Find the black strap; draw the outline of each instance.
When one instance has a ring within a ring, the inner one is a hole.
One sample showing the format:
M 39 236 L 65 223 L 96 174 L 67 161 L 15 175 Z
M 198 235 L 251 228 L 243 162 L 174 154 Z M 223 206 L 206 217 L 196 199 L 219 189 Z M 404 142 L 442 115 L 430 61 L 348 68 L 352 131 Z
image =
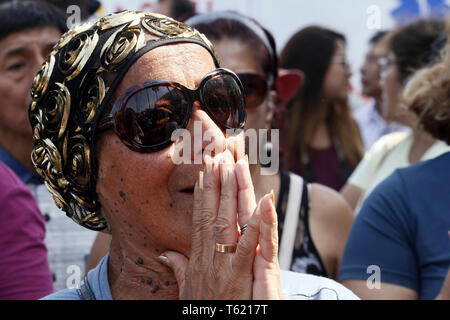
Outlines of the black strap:
M 82 281 L 79 289 L 77 289 L 77 292 L 80 298 L 80 300 L 96 300 L 95 296 L 92 291 L 90 287 L 86 276 Z

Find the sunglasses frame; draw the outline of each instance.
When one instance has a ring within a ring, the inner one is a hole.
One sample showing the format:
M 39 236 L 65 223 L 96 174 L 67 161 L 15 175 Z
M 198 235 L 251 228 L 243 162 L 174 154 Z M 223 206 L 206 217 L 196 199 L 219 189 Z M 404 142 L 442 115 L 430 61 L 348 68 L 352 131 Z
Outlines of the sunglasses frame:
M 154 145 L 149 146 L 141 145 L 128 137 L 125 129 L 121 128 L 120 124 L 123 117 L 123 111 L 129 100 L 132 96 L 139 92 L 155 86 L 165 85 L 176 89 L 182 92 L 188 99 L 187 112 L 182 122 L 177 129 L 186 129 L 191 117 L 193 105 L 195 101 L 199 101 L 201 107 L 216 124 L 224 131 L 228 129 L 238 130 L 244 128 L 246 120 L 245 104 L 246 104 L 244 88 L 238 76 L 230 70 L 225 68 L 218 68 L 207 74 L 202 80 L 196 89 L 190 89 L 179 83 L 174 81 L 158 80 L 150 81 L 128 88 L 124 94 L 115 101 L 111 110 L 108 114 L 101 119 L 98 126 L 98 130 L 107 130 L 112 129 L 124 144 L 129 148 L 134 151 L 141 153 L 155 152 L 161 150 L 175 142 L 170 139 Z M 237 128 L 231 127 L 220 122 L 209 107 L 203 103 L 203 99 L 202 90 L 208 81 L 222 75 L 229 75 L 235 80 L 241 92 L 243 104 L 242 108 L 238 108 L 240 122 Z
M 264 101 L 267 97 L 268 94 L 270 90 L 269 84 L 266 79 L 265 76 L 261 75 L 262 74 L 247 72 L 243 72 L 245 73 L 237 73 L 237 75 L 241 81 L 242 84 L 244 89 L 244 92 L 246 100 L 246 109 L 254 109 L 260 106 Z M 264 82 L 264 95 L 261 100 L 261 102 L 255 105 L 248 105 L 247 100 L 247 95 L 245 92 L 245 87 L 244 83 L 246 82 L 240 77 L 250 77 L 248 76 L 256 78 L 263 82 Z

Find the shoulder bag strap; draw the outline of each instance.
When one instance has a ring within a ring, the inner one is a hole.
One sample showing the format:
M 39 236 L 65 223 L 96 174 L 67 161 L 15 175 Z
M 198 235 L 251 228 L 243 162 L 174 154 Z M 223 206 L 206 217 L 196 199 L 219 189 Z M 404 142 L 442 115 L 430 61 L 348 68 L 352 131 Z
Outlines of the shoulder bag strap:
M 301 204 L 303 189 L 303 184 L 304 182 L 302 178 L 296 174 L 290 173 L 290 180 L 288 197 L 288 201 L 286 209 L 286 214 L 283 226 L 283 230 L 279 250 L 279 261 L 280 269 L 289 270 L 292 262 L 292 258 L 295 239 Z

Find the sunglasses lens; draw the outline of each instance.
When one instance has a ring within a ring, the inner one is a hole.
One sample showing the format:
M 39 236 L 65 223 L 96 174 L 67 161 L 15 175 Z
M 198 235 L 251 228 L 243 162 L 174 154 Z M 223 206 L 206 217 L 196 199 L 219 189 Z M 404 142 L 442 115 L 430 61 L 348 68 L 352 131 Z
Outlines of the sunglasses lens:
M 122 112 L 122 119 L 118 122 L 119 129 L 128 140 L 137 145 L 156 147 L 171 140 L 172 133 L 178 128 L 180 128 L 186 120 L 189 107 L 189 101 L 183 92 L 171 86 L 165 85 L 156 85 L 138 91 L 129 98 Z
M 227 128 L 240 128 L 245 120 L 245 115 L 244 110 L 245 102 L 243 98 L 243 93 L 237 79 L 228 74 L 222 74 L 215 76 L 206 81 L 201 92 L 202 99 L 211 117 L 221 124 L 223 126 Z
M 266 82 L 263 76 L 256 74 L 238 74 L 243 86 L 245 95 L 246 103 L 246 108 L 254 108 L 262 104 L 267 95 L 268 87 Z

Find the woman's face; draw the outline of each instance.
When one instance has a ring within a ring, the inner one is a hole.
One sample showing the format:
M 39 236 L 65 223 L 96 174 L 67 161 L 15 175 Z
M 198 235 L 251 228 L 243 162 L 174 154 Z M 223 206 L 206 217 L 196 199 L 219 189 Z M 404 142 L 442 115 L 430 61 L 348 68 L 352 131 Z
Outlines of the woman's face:
M 381 75 L 382 99 L 382 117 L 391 121 L 401 121 L 400 108 L 399 107 L 402 101 L 401 95 L 403 90 L 401 81 L 398 69 L 395 62 L 395 55 L 391 52 L 387 55 L 386 63 L 383 68 Z
M 214 47 L 222 67 L 227 68 L 238 74 L 241 73 L 254 73 L 259 75 L 263 75 L 263 71 L 258 62 L 259 61 L 257 57 L 253 52 L 253 48 L 239 40 L 227 38 L 225 38 L 217 42 L 213 40 Z M 246 118 L 245 130 L 252 129 L 269 129 L 272 120 L 274 104 L 273 104 L 275 92 L 271 92 L 267 97 L 262 104 L 257 107 L 246 109 L 247 119 Z
M 108 131 L 99 135 L 98 149 L 98 174 L 97 191 L 101 205 L 112 230 L 113 238 L 125 238 L 139 248 L 151 247 L 155 250 L 154 254 L 159 255 L 162 250 L 175 250 L 189 256 L 191 224 L 193 205 L 193 190 L 198 174 L 202 167 L 200 164 L 175 164 L 172 158 L 174 151 L 174 144 L 158 152 L 148 153 L 134 152 L 124 145 L 113 131 Z M 167 45 L 153 49 L 138 59 L 123 78 L 115 94 L 119 96 L 132 86 L 151 80 L 166 80 L 175 81 L 191 89 L 197 88 L 204 76 L 216 68 L 209 52 L 199 45 L 185 43 Z M 204 110 L 195 105 L 187 129 L 194 138 L 194 122 L 197 131 L 201 127 L 203 133 L 207 131 L 212 134 L 212 140 L 191 143 L 191 155 L 201 154 L 205 147 L 213 143 L 223 149 L 225 145 L 234 153 L 235 144 L 228 140 L 240 140 L 235 137 L 227 137 L 211 119 Z
M 347 99 L 349 90 L 349 80 L 351 76 L 351 73 L 346 63 L 346 56 L 345 43 L 341 40 L 336 40 L 336 47 L 330 64 L 324 78 L 324 84 L 323 91 L 327 101 L 333 101 L 338 100 L 342 101 Z

